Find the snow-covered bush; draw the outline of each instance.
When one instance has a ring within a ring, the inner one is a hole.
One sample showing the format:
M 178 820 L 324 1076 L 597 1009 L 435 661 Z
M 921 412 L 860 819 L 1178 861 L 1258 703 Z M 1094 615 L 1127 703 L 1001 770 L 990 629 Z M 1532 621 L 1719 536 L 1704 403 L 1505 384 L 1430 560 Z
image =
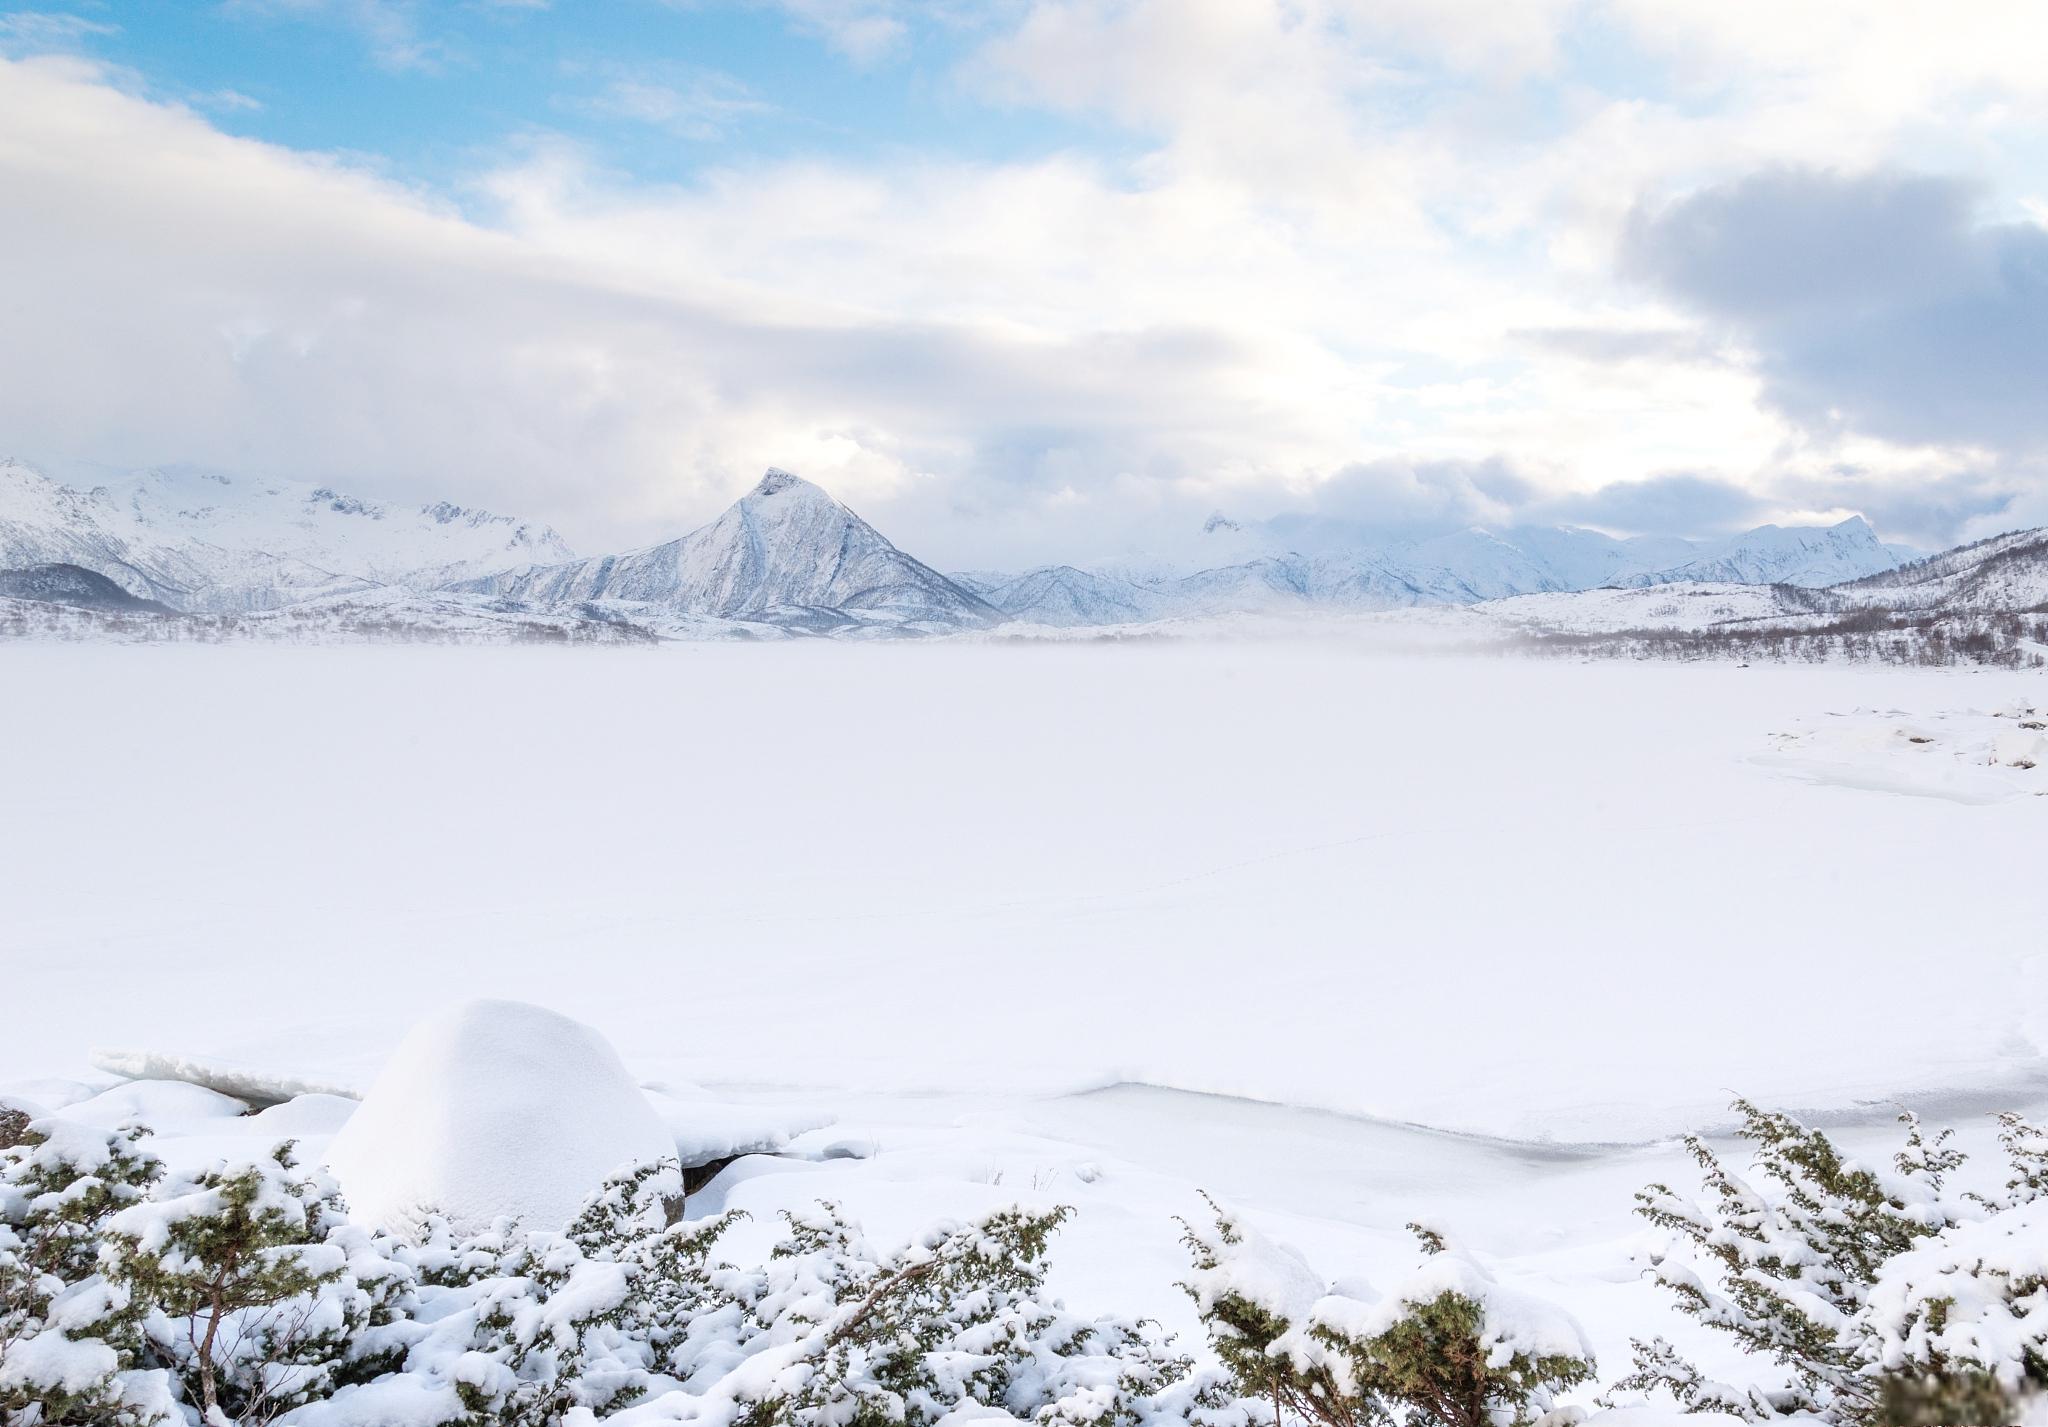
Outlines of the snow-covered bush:
M 2048 1393 L 2048 1134 L 2013 1114 L 2001 1115 L 2000 1137 L 2012 1174 L 1997 1199 L 1972 1197 L 1984 1217 L 1960 1223 L 1882 1266 L 1865 1315 L 1864 1358 L 1882 1374 L 1882 1418 L 1891 1424 L 2009 1421 L 2015 1416 L 2014 1404 Z
M 34 1427 L 92 1423 L 100 1427 L 144 1427 L 177 1419 L 167 1374 L 148 1365 L 143 1330 L 146 1305 L 100 1272 L 99 1259 L 106 1222 L 144 1199 L 163 1170 L 141 1131 L 103 1132 L 48 1119 L 13 1127 L 13 1143 L 0 1150 L 0 1421 Z
M 2048 1184 L 2048 1140 L 2016 1116 L 2002 1117 L 2001 1137 L 2013 1171 L 2000 1198 L 1955 1193 L 1949 1181 L 1964 1159 L 1947 1145 L 1948 1131 L 1928 1139 L 1911 1113 L 1901 1116 L 1907 1138 L 1887 1169 L 1853 1162 L 1819 1131 L 1737 1100 L 1741 1137 L 1753 1144 L 1756 1184 L 1733 1171 L 1697 1136 L 1686 1139 L 1710 1199 L 1705 1205 L 1658 1183 L 1638 1195 L 1640 1214 L 1672 1234 L 1674 1250 L 1653 1259 L 1653 1272 L 1687 1314 L 1778 1365 L 1782 1378 L 1771 1384 L 1730 1384 L 1707 1378 L 1663 1338 L 1636 1342 L 1635 1369 L 1616 1390 L 1668 1393 L 1689 1410 L 1727 1412 L 1753 1421 L 1806 1415 L 1839 1425 L 1915 1421 L 1996 1422 L 2015 1420 L 2014 1397 L 2048 1382 L 2048 1252 L 2040 1210 Z
M 1197 1378 L 1148 1324 L 1076 1316 L 1043 1295 L 1043 1250 L 1066 1211 L 1003 1210 L 972 1224 L 943 1226 L 898 1254 L 875 1254 L 832 1205 L 790 1218 L 788 1233 L 763 1264 L 744 1270 L 713 1259 L 718 1238 L 739 1216 L 665 1226 L 661 1177 L 642 1169 L 609 1183 L 563 1234 L 523 1233 L 510 1224 L 463 1239 L 434 1224 L 425 1243 L 402 1252 L 416 1275 L 423 1330 L 399 1368 L 284 1419 L 294 1427 L 364 1427 L 414 1419 L 465 1424 L 639 1424 L 683 1420 L 726 1427 L 934 1424 L 960 1408 L 1056 1427 L 1143 1427 L 1225 1401 L 1216 1382 Z
M 206 1421 L 221 1419 L 251 1427 L 274 1421 L 296 1406 L 328 1396 L 342 1383 L 371 1376 L 395 1360 L 404 1336 L 392 1329 L 409 1300 L 409 1274 L 391 1257 L 389 1244 L 349 1224 L 332 1180 L 300 1166 L 288 1141 L 260 1160 L 163 1177 L 146 1198 L 111 1215 L 101 1228 L 101 1262 L 111 1279 L 151 1308 L 144 1325 L 157 1359 L 177 1374 Z
M 1417 1427 L 1522 1427 L 1550 1410 L 1554 1391 L 1589 1380 L 1595 1365 L 1583 1332 L 1569 1315 L 1547 1302 L 1503 1288 L 1477 1260 L 1447 1247 L 1440 1234 L 1417 1228 L 1426 1255 L 1416 1269 L 1384 1295 L 1357 1281 L 1326 1285 L 1294 1251 L 1273 1243 L 1212 1201 L 1214 1229 L 1186 1228 L 1195 1268 L 1184 1286 L 1193 1298 L 1213 1346 L 1243 1397 L 1270 1402 L 1272 1417 L 1335 1427 L 1392 1422 Z
M 2048 1197 L 1948 1230 L 1883 1266 L 1865 1316 L 1866 1358 L 1882 1375 L 1882 1417 L 1889 1423 L 2014 1421 L 2014 1402 L 2048 1389 Z
M 350 1223 L 332 1180 L 299 1166 L 288 1143 L 258 1161 L 165 1175 L 136 1131 L 112 1135 L 48 1121 L 0 1159 L 0 1380 L 7 1427 L 589 1427 L 683 1420 L 718 1427 L 930 1427 L 963 1413 L 1055 1427 L 1163 1427 L 1201 1417 L 1203 1427 L 1245 1427 L 1219 1375 L 1198 1375 L 1150 1323 L 1076 1315 L 1044 1292 L 1045 1252 L 1069 1210 L 1004 1208 L 973 1222 L 942 1224 L 905 1249 L 878 1253 L 833 1205 L 789 1217 L 786 1235 L 762 1263 L 743 1269 L 717 1259 L 720 1238 L 740 1216 L 671 1224 L 681 1174 L 675 1161 L 638 1165 L 610 1179 L 562 1229 L 532 1230 L 508 1219 L 471 1233 L 432 1213 L 404 1240 Z
M 972 1223 L 940 1225 L 899 1253 L 877 1254 L 833 1204 L 787 1218 L 788 1234 L 759 1269 L 708 1268 L 709 1239 L 729 1221 L 669 1228 L 650 1247 L 688 1287 L 692 1310 L 655 1330 L 663 1349 L 655 1366 L 678 1385 L 609 1420 L 621 1427 L 686 1419 L 729 1427 L 839 1427 L 842 1423 L 930 1427 L 960 1410 L 1057 1427 L 1132 1427 L 1187 1418 L 1229 1402 L 1218 1378 L 1200 1376 L 1148 1322 L 1076 1316 L 1044 1293 L 1044 1260 L 1049 1241 L 1070 1210 L 1003 1209 Z

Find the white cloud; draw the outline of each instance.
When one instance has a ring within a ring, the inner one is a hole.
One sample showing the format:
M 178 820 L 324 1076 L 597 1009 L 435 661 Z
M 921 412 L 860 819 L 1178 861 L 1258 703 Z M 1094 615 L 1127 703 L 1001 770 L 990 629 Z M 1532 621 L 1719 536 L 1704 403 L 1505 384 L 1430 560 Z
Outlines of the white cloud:
M 713 512 L 772 461 L 816 475 L 930 559 L 962 565 L 1093 554 L 1220 503 L 1263 514 L 1341 480 L 1347 503 L 1465 518 L 1501 519 L 1610 484 L 1678 473 L 1785 510 L 1853 487 L 1981 466 L 1981 453 L 1801 430 L 1766 403 L 1754 356 L 1616 274 L 1616 248 L 1636 203 L 1786 160 L 1867 167 L 1925 130 L 1923 102 L 1992 154 L 2040 134 L 2018 123 L 2036 81 L 1959 44 L 1907 59 L 1916 101 L 1876 104 L 1867 81 L 1912 34 L 1881 12 L 1864 39 L 1817 25 L 1740 54 L 1711 6 L 1322 0 L 1024 0 L 978 19 L 988 37 L 958 76 L 962 90 L 1121 128 L 1118 143 L 1006 162 L 919 157 L 733 162 L 677 187 L 630 186 L 572 147 L 543 140 L 478 178 L 466 212 L 338 162 L 222 135 L 189 109 L 144 101 L 78 61 L 29 61 L 0 68 L 0 177 L 20 216 L 0 233 L 0 290 L 16 339 L 0 351 L 0 444 L 118 464 L 176 460 L 305 476 L 384 495 L 469 500 L 552 519 L 586 548 L 656 538 Z M 695 135 L 716 134 L 760 101 L 714 77 L 619 72 L 588 103 Z M 1585 68 L 1574 27 L 1595 24 L 1683 60 L 1690 46 L 1724 64 L 1722 92 L 1643 93 Z M 789 0 L 784 9 L 869 63 L 897 52 L 919 10 L 890 0 Z M 1499 466 L 1529 487 L 1514 499 L 1427 479 Z M 1830 38 L 1863 45 L 1838 73 L 1826 60 Z M 1942 509 L 1982 508 L 1981 481 Z
M 363 39 L 374 61 L 381 67 L 395 72 L 436 70 L 446 58 L 443 42 L 421 32 L 415 0 L 223 0 L 222 13 L 252 19 L 315 19 L 337 23 L 355 31 Z
M 718 137 L 746 118 L 771 113 L 774 107 L 753 96 L 744 84 L 728 75 L 706 71 L 677 75 L 627 71 L 612 73 L 595 93 L 568 101 L 574 107 L 591 114 L 652 125 L 692 140 L 706 140 Z
M 222 88 L 195 97 L 194 102 L 202 108 L 223 112 L 259 112 L 265 107 L 260 100 L 231 88 Z
M 14 53 L 74 49 L 90 39 L 119 33 L 118 26 L 68 12 L 15 11 L 0 13 L 0 53 Z

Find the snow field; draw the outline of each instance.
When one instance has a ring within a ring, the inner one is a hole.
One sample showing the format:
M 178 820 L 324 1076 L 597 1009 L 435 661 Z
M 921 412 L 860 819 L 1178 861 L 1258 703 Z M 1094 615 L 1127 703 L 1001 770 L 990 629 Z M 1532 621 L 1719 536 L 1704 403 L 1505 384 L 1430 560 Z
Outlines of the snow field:
M 1137 1081 L 1529 1140 L 1638 1141 L 1718 1118 L 1732 1091 L 1799 1108 L 1949 1092 L 2021 1093 L 2043 1078 L 2041 800 L 1968 803 L 1810 781 L 1756 760 L 1832 711 L 1900 710 L 1896 723 L 2039 701 L 2027 674 L 1564 663 L 1386 654 L 1333 640 L 1156 646 L 677 647 L 623 650 L 12 647 L 0 668 L 8 816 L 0 825 L 0 960 L 37 1012 L 0 1052 L 0 1076 L 81 1069 L 92 1046 L 226 1060 L 324 1088 L 364 1087 L 407 1026 L 433 1009 L 480 994 L 536 1001 L 599 1027 L 640 1075 L 693 1084 L 867 1093 L 1049 1093 Z M 1998 769 L 2015 795 L 2044 770 Z

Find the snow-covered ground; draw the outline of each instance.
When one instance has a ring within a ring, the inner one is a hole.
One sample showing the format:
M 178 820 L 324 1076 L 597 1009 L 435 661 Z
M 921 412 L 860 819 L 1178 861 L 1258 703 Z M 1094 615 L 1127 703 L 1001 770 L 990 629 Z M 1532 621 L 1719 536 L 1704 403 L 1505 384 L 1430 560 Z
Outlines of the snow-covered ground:
M 1612 1381 L 1633 1335 L 1672 1329 L 1668 1306 L 1631 1258 L 1648 1240 L 1629 1196 L 1649 1179 L 1688 1180 L 1675 1131 L 1725 1123 L 1731 1093 L 1817 1114 L 1875 1153 L 1897 1100 L 1963 1125 L 1966 1145 L 1988 1151 L 1987 1110 L 2048 1105 L 2048 884 L 2039 876 L 2048 768 L 2018 766 L 2044 693 L 2039 675 L 1871 668 L 1581 663 L 1407 652 L 1326 637 L 1126 644 L 702 645 L 608 649 L 13 646 L 0 707 L 0 960 L 27 1007 L 0 1048 L 0 1089 L 111 1124 L 139 1113 L 169 1132 L 173 1159 L 252 1153 L 289 1134 L 317 1158 L 409 1025 L 461 997 L 535 1000 L 602 1028 L 675 1136 L 701 1150 L 787 1144 L 732 1166 L 691 1200 L 692 1215 L 743 1206 L 765 1244 L 777 1209 L 835 1197 L 881 1241 L 1020 1197 L 1080 1207 L 1056 1254 L 1056 1285 L 1080 1306 L 1151 1313 L 1191 1333 L 1177 1224 L 1210 1189 L 1335 1275 L 1389 1275 L 1413 1255 L 1407 1220 L 1436 1223 L 1585 1321 Z M 245 1117 L 238 1103 L 169 1076 L 280 1104 Z

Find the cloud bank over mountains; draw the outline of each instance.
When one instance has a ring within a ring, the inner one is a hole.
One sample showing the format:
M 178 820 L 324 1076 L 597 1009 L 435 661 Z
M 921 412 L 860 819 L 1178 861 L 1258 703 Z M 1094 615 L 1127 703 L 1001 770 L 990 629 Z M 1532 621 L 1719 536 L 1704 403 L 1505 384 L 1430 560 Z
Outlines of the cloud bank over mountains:
M 1250 519 L 1296 512 L 1414 534 L 1556 521 L 1690 537 L 1862 511 L 1887 538 L 1932 545 L 2047 517 L 2048 197 L 2029 158 L 2048 134 L 2048 78 L 2019 39 L 2048 27 L 2033 4 L 1973 3 L 1934 22 L 1897 7 L 1669 2 L 1368 4 L 1334 0 L 1042 0 L 934 7 L 808 0 L 749 15 L 750 39 L 854 84 L 942 96 L 952 133 L 804 128 L 810 84 L 779 91 L 692 60 L 693 92 L 721 96 L 718 123 L 678 125 L 672 105 L 614 105 L 611 130 L 557 131 L 595 108 L 546 93 L 427 172 L 365 146 L 296 142 L 290 94 L 181 77 L 172 51 L 82 12 L 12 17 L 0 40 L 0 175 L 13 200 L 0 239 L 0 445 L 74 479 L 165 462 L 335 486 L 394 501 L 454 498 L 547 520 L 582 548 L 621 548 L 704 522 L 728 501 L 735 474 L 778 462 L 809 473 L 954 569 L 1114 556 L 1220 506 Z M 556 11 L 502 6 L 474 36 L 441 35 L 477 8 L 413 4 L 356 30 L 365 73 L 475 127 L 491 43 L 530 48 Z M 647 6 L 642 31 L 697 45 L 731 6 Z M 561 65 L 562 90 L 600 73 L 615 95 L 653 92 L 623 52 Z M 193 25 L 307 26 L 342 9 L 314 4 L 210 12 Z M 620 165 L 631 133 L 655 132 L 683 157 L 663 175 Z

